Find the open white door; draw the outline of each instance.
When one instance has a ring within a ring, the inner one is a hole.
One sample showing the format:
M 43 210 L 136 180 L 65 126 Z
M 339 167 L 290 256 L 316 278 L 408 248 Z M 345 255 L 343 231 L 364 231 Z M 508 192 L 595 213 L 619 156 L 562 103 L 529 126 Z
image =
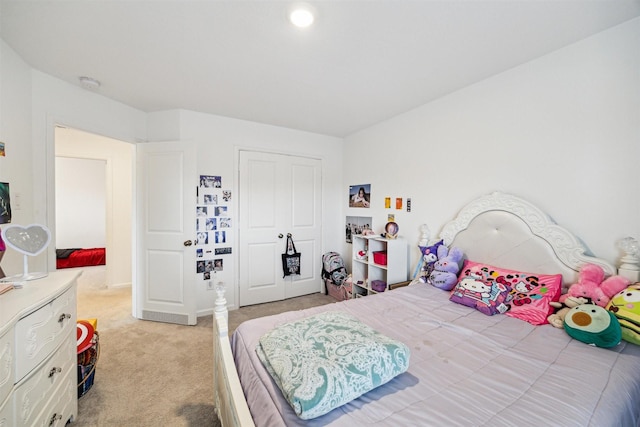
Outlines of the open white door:
M 197 196 L 196 159 L 195 144 L 183 142 L 137 143 L 136 206 L 136 261 L 134 265 L 135 294 L 134 303 L 134 316 L 142 319 L 189 325 L 196 325 L 195 251 L 191 243 L 195 236 L 195 224 Z
M 288 155 L 248 151 L 241 151 L 239 169 L 240 194 L 239 199 L 240 221 L 239 238 L 239 278 L 240 298 L 239 305 L 243 306 L 284 299 L 321 291 L 321 250 L 322 246 L 321 201 L 321 160 Z M 297 250 L 301 253 L 301 275 L 283 277 L 281 255 L 284 251 L 287 233 L 291 233 Z

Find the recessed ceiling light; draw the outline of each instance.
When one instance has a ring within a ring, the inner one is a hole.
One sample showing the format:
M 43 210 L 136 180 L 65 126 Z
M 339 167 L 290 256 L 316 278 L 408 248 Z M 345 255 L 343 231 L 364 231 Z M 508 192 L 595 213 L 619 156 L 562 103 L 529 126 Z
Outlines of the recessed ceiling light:
M 292 24 L 300 28 L 304 28 L 308 27 L 313 24 L 315 18 L 314 13 L 314 9 L 310 5 L 304 4 L 296 4 L 290 9 L 289 14 L 289 19 Z
M 100 81 L 97 80 L 93 78 L 85 76 L 81 76 L 79 77 L 80 85 L 84 88 L 90 90 L 98 90 L 101 85 Z

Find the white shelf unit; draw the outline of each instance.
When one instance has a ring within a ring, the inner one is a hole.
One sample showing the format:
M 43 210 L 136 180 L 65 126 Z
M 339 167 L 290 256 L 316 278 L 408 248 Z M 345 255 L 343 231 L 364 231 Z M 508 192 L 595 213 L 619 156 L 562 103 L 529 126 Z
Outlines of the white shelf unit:
M 402 238 L 388 239 L 378 236 L 374 236 L 352 235 L 352 266 L 353 288 L 352 297 L 356 298 L 376 293 L 371 287 L 371 281 L 376 280 L 383 280 L 386 284 L 386 290 L 389 290 L 389 286 L 393 284 L 406 281 L 408 277 L 408 247 L 406 242 Z M 374 262 L 374 252 L 386 251 L 387 255 L 387 264 L 383 265 Z M 362 251 L 366 252 L 366 257 L 362 258 L 357 254 Z

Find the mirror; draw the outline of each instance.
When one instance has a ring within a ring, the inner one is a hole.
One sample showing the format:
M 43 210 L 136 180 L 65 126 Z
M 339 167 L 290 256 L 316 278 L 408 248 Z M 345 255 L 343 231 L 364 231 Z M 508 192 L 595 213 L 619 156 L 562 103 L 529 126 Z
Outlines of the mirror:
M 46 249 L 50 241 L 51 236 L 49 230 L 43 225 L 33 224 L 26 227 L 18 225 L 7 225 L 2 230 L 2 236 L 7 246 L 24 255 L 24 265 L 23 274 L 3 278 L 2 281 L 14 281 L 33 280 L 47 276 L 47 273 L 28 273 L 28 256 L 36 256 Z

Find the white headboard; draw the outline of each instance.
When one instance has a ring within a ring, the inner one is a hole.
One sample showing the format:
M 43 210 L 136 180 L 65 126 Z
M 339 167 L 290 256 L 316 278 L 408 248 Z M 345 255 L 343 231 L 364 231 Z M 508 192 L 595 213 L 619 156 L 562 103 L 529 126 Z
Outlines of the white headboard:
M 464 251 L 466 259 L 520 271 L 544 274 L 562 274 L 565 286 L 575 283 L 580 266 L 586 263 L 599 264 L 608 276 L 616 273 L 615 267 L 603 259 L 594 257 L 580 240 L 569 231 L 555 223 L 548 215 L 532 204 L 512 195 L 496 192 L 479 198 L 466 205 L 458 214 L 456 218 L 445 225 L 440 235 L 446 245 L 458 247 Z

